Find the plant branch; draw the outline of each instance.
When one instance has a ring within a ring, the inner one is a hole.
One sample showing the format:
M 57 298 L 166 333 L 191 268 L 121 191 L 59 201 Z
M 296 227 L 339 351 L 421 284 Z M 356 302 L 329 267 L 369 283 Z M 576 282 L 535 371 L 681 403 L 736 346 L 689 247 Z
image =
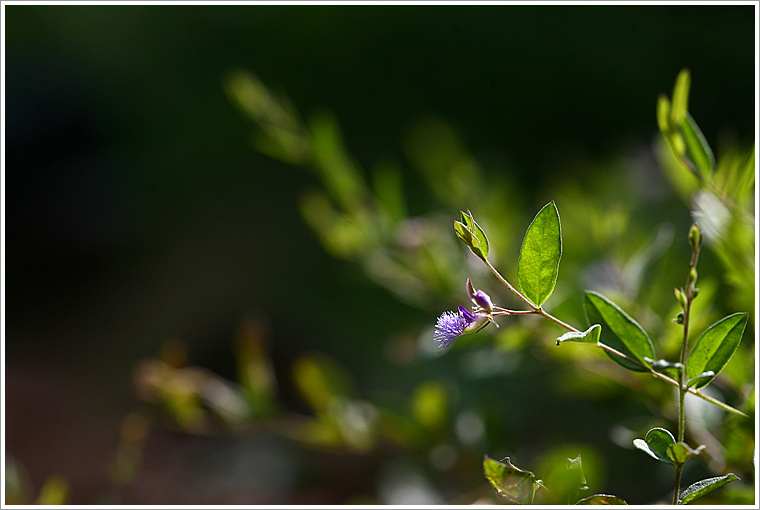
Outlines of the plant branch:
M 534 304 L 508 282 L 495 268 L 487 259 L 483 261 L 497 278 L 509 289 L 529 306 L 532 310 L 510 310 L 498 307 L 494 308 L 504 313 L 498 315 L 516 314 L 521 315 L 536 314 L 540 315 L 549 320 L 570 331 L 577 332 L 581 331 L 558 319 Z M 655 377 L 667 383 L 677 387 L 682 387 L 679 382 L 659 372 L 655 371 L 649 367 L 617 350 L 600 342 L 597 345 L 604 350 L 612 354 L 628 361 L 638 366 Z M 685 390 L 717 406 L 725 411 L 747 418 L 746 414 L 732 407 L 691 387 Z

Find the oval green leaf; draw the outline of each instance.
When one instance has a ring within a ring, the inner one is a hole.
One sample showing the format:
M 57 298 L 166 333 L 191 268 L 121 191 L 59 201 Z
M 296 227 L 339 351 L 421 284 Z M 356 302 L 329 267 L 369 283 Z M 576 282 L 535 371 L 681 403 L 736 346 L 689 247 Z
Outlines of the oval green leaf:
M 596 494 L 591 496 L 584 498 L 580 500 L 575 504 L 579 505 L 627 505 L 626 501 L 616 496 L 604 494 Z
M 675 465 L 668 455 L 669 448 L 676 443 L 675 439 L 671 433 L 667 430 L 662 428 L 653 428 L 648 431 L 645 440 L 639 439 L 634 439 L 633 443 L 636 448 L 641 450 L 648 454 L 655 459 L 668 464 Z
M 710 383 L 714 378 L 726 365 L 736 350 L 742 337 L 748 318 L 748 313 L 735 313 L 722 319 L 705 330 L 690 353 L 687 363 L 686 372 L 688 379 L 701 378 L 694 386 L 698 389 Z M 704 373 L 710 371 L 714 372 L 713 377 L 701 377 Z
M 678 504 L 686 504 L 719 488 L 729 483 L 740 480 L 737 476 L 732 473 L 730 473 L 724 476 L 716 477 L 702 480 L 693 484 L 683 491 L 679 498 Z
M 519 504 L 531 504 L 534 498 L 536 488 L 538 483 L 535 476 L 532 472 L 522 470 L 511 464 L 509 457 L 500 462 L 485 455 L 483 463 L 484 474 L 495 490 L 503 497 L 512 503 Z
M 652 343 L 644 329 L 622 309 L 602 295 L 593 291 L 586 291 L 584 299 L 584 311 L 589 324 L 601 324 L 600 342 L 613 348 L 631 358 L 636 360 L 645 365 L 645 358 L 654 358 L 654 349 Z M 605 351 L 611 359 L 627 369 L 635 371 L 648 371 L 636 364 Z
M 535 306 L 540 306 L 546 301 L 553 291 L 556 283 L 562 250 L 561 230 L 559 215 L 554 200 L 540 210 L 528 228 L 524 238 L 518 263 L 518 280 L 521 291 Z

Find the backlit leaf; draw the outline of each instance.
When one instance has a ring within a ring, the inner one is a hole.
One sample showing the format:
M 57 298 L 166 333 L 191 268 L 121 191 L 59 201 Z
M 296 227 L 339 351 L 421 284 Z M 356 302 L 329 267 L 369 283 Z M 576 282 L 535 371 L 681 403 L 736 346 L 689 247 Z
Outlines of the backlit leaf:
M 693 484 L 683 491 L 679 498 L 678 504 L 686 504 L 719 488 L 729 483 L 740 480 L 737 476 L 732 473 L 730 473 L 724 476 L 716 477 L 702 480 Z
M 484 474 L 496 491 L 503 497 L 512 503 L 519 504 L 532 504 L 538 482 L 535 476 L 532 472 L 522 470 L 513 465 L 508 457 L 500 462 L 485 455 L 483 463 Z
M 652 457 L 659 461 L 673 465 L 676 464 L 668 457 L 668 449 L 675 444 L 675 439 L 671 433 L 667 430 L 662 428 L 652 428 L 647 433 L 645 440 L 639 439 L 634 439 L 633 443 L 636 448 L 641 450 L 648 454 Z
M 552 293 L 556 283 L 562 250 L 560 219 L 556 206 L 553 201 L 540 210 L 528 228 L 524 238 L 518 263 L 518 281 L 523 294 L 533 303 L 537 306 L 541 306 Z
M 715 159 L 712 151 L 708 143 L 697 124 L 687 111 L 683 122 L 680 125 L 680 131 L 683 137 L 685 144 L 685 152 L 684 156 L 693 164 L 695 170 L 705 179 L 710 179 L 714 173 L 715 167 Z
M 677 76 L 672 99 L 672 105 L 670 113 L 670 119 L 671 125 L 677 126 L 682 123 L 688 110 L 688 100 L 690 85 L 690 73 L 688 69 L 683 69 Z
M 480 242 L 476 235 L 463 223 L 458 221 L 454 221 L 454 228 L 457 235 L 462 242 L 469 247 L 473 254 L 484 260 L 486 258 L 481 248 Z
M 678 442 L 669 446 L 667 452 L 668 457 L 677 464 L 684 464 L 688 459 L 701 453 L 705 446 L 701 445 L 695 449 L 693 449 L 684 442 Z
M 591 291 L 586 291 L 584 299 L 584 311 L 589 324 L 600 324 L 601 328 L 600 342 L 613 348 L 645 365 L 645 358 L 654 358 L 654 348 L 647 334 L 639 324 L 615 304 L 599 293 Z M 636 364 L 607 352 L 607 354 L 616 362 L 628 369 L 636 371 L 647 371 Z
M 686 373 L 688 379 L 693 379 L 708 371 L 714 372 L 713 377 L 704 377 L 695 384 L 696 388 L 705 387 L 724 368 L 737 348 L 742 337 L 749 315 L 745 313 L 735 313 L 724 318 L 708 328 L 699 339 L 690 354 L 687 362 Z

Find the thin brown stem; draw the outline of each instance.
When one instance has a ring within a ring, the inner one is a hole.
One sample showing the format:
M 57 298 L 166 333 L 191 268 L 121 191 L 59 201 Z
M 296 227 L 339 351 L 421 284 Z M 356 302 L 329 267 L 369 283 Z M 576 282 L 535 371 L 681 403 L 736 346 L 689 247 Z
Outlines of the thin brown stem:
M 540 308 L 535 305 L 526 297 L 509 283 L 495 268 L 487 259 L 484 259 L 484 262 L 487 266 L 502 283 L 511 291 L 529 306 L 529 307 L 536 311 Z

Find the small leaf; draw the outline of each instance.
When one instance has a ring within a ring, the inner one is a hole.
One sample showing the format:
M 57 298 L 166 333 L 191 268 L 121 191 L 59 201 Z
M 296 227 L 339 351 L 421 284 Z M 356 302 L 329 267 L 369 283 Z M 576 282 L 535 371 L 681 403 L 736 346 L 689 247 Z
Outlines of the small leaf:
M 707 180 L 711 178 L 715 169 L 715 159 L 712 151 L 709 145 L 697 124 L 687 111 L 683 122 L 679 125 L 685 144 L 685 152 L 684 156 L 693 164 L 694 168 L 703 178 Z
M 693 484 L 683 491 L 679 498 L 678 504 L 686 504 L 719 488 L 729 483 L 740 480 L 737 476 L 732 473 L 730 473 L 724 476 L 716 477 L 702 480 Z
M 676 464 L 683 464 L 691 457 L 699 455 L 706 446 L 700 445 L 697 449 L 693 449 L 684 442 L 679 442 L 669 446 L 667 450 L 667 456 Z
M 582 499 L 577 502 L 576 505 L 627 505 L 627 503 L 622 499 L 616 496 L 604 494 L 596 494 Z
M 645 365 L 645 357 L 654 358 L 654 349 L 652 343 L 644 329 L 632 318 L 615 304 L 599 293 L 591 291 L 586 291 L 584 299 L 584 311 L 589 324 L 601 324 L 600 342 L 611 347 L 636 360 Z M 615 362 L 628 369 L 635 371 L 645 371 L 647 370 L 631 362 L 609 353 L 607 353 Z
M 533 473 L 528 471 L 524 471 L 511 464 L 509 457 L 500 462 L 485 455 L 483 463 L 484 474 L 496 491 L 503 497 L 513 503 L 520 504 L 532 504 L 534 497 L 536 488 L 539 483 Z
M 584 332 L 576 332 L 572 331 L 564 334 L 556 339 L 556 345 L 560 345 L 560 343 L 567 341 L 592 343 L 596 344 L 599 340 L 601 331 L 601 326 L 598 324 L 594 324 Z
M 647 434 L 645 440 L 639 439 L 634 439 L 633 443 L 636 448 L 641 450 L 648 454 L 657 460 L 668 464 L 675 465 L 668 455 L 668 449 L 675 443 L 675 439 L 670 432 L 662 428 L 651 428 Z
M 687 388 L 691 387 L 707 379 L 711 379 L 715 377 L 715 372 L 711 371 L 707 371 L 687 381 Z
M 659 128 L 662 134 L 666 136 L 670 130 L 670 103 L 668 99 L 665 95 L 661 95 L 658 97 L 657 108 L 657 119 Z
M 562 250 L 561 230 L 559 216 L 556 206 L 552 201 L 540 210 L 528 228 L 524 238 L 518 263 L 518 282 L 523 293 L 531 302 L 540 307 L 548 298 L 553 291 L 556 283 Z
M 686 375 L 688 379 L 694 379 L 709 371 L 717 375 L 726 365 L 739 345 L 748 319 L 748 313 L 735 313 L 722 319 L 704 331 L 691 352 L 687 361 Z M 703 378 L 695 384 L 696 388 L 704 387 L 712 381 L 715 376 Z
M 682 122 L 688 110 L 688 100 L 690 85 L 690 73 L 688 69 L 683 69 L 677 76 L 672 99 L 672 107 L 670 113 L 670 121 L 672 126 L 679 126 Z
M 484 260 L 486 259 L 481 250 L 480 242 L 473 232 L 461 222 L 455 220 L 454 224 L 454 228 L 457 235 L 463 243 L 469 247 L 473 254 Z
M 482 254 L 483 259 L 487 258 L 489 250 L 489 243 L 486 235 L 482 228 L 475 221 L 470 211 L 468 209 L 467 214 L 461 212 L 464 224 L 479 241 L 479 248 Z
M 479 248 L 479 242 L 472 232 L 468 229 L 466 225 L 458 221 L 454 221 L 454 228 L 457 235 L 460 239 L 466 245 L 471 249 L 475 248 Z

